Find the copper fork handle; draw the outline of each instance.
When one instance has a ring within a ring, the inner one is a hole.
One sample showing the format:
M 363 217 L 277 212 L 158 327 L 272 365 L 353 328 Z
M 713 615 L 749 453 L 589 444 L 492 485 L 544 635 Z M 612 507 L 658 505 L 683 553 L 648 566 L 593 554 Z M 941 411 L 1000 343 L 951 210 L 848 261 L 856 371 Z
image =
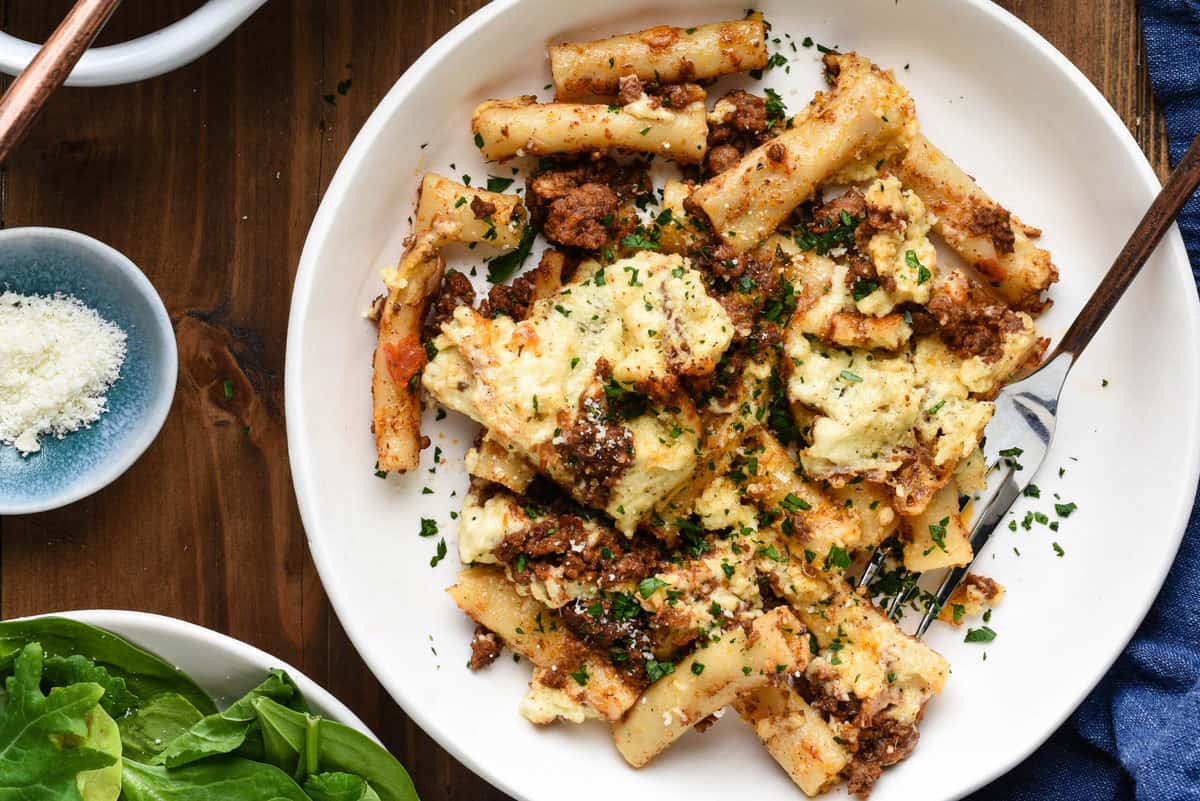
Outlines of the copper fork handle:
M 15 146 L 23 137 L 51 94 L 62 85 L 75 65 L 94 40 L 119 4 L 121 0 L 78 0 L 29 65 L 13 82 L 0 101 L 0 162 L 4 161 Z
M 1059 343 L 1053 354 L 1045 360 L 1047 364 L 1060 354 L 1067 353 L 1076 358 L 1092 338 L 1166 233 L 1192 194 L 1200 184 L 1200 134 L 1193 141 L 1102 280 Z

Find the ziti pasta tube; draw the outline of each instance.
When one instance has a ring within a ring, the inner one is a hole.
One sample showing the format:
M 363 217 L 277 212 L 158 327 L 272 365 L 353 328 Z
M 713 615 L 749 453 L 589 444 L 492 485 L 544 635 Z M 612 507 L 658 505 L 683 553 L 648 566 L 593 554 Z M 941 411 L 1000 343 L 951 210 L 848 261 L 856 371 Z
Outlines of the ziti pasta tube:
M 913 100 L 889 72 L 854 54 L 825 56 L 828 69 L 838 77 L 830 92 L 819 93 L 807 109 L 791 121 L 789 128 L 746 155 L 736 166 L 710 179 L 692 195 L 691 206 L 704 212 L 716 234 L 736 252 L 744 252 L 771 234 L 797 206 L 811 197 L 817 186 L 852 168 L 872 166 L 876 161 L 904 148 L 918 130 Z
M 499 568 L 470 567 L 460 573 L 458 583 L 447 590 L 455 602 L 469 617 L 497 634 L 510 649 L 528 659 L 538 668 L 559 670 L 572 662 L 574 655 L 586 650 L 581 642 L 558 622 L 555 614 L 533 598 L 518 594 L 516 587 Z M 618 720 L 637 700 L 639 690 L 605 659 L 586 656 L 576 668 L 589 678 L 580 687 L 581 701 L 601 717 L 610 720 Z
M 446 263 L 428 241 L 423 241 L 410 248 L 388 282 L 389 287 L 380 317 L 377 345 L 374 357 L 372 382 L 373 424 L 378 456 L 378 470 L 404 472 L 417 467 L 421 447 L 420 424 L 420 374 L 426 362 L 426 356 L 420 337 L 420 330 L 430 302 L 442 279 Z
M 787 687 L 768 686 L 739 698 L 733 705 L 741 718 L 754 729 L 768 751 L 800 789 L 810 797 L 818 795 L 836 782 L 850 758 L 840 739 L 825 720 L 795 691 Z
M 700 163 L 707 150 L 707 118 L 704 100 L 697 99 L 680 109 L 655 106 L 647 98 L 625 106 L 595 104 L 555 103 L 538 104 L 534 95 L 485 102 L 476 107 L 471 127 L 485 159 L 494 162 L 516 156 L 584 152 L 614 148 L 660 155 L 685 164 Z
M 516 248 L 521 240 L 526 214 L 519 197 L 512 194 L 501 194 L 467 186 L 429 172 L 422 180 L 414 229 L 417 237 L 432 236 L 432 244 L 437 247 L 454 242 L 482 242 L 507 250 Z
M 619 752 L 633 766 L 640 768 L 668 747 L 697 723 L 730 704 L 740 695 L 804 670 L 809 658 L 809 645 L 803 627 L 788 608 L 780 606 L 755 620 L 748 635 L 737 627 L 723 634 L 720 640 L 694 652 L 679 663 L 673 672 L 649 687 L 624 718 L 613 724 L 614 741 Z
M 895 169 L 904 185 L 915 192 L 937 219 L 933 229 L 961 256 L 989 281 L 1003 299 L 1016 307 L 1036 313 L 1045 306 L 1039 295 L 1057 279 L 1057 271 L 1048 252 L 1034 245 L 1031 239 L 1041 232 L 1023 224 L 1007 210 L 989 197 L 967 173 L 922 135 L 918 135 Z
M 553 45 L 549 47 L 550 62 L 558 101 L 575 100 L 591 96 L 612 96 L 617 94 L 620 77 L 633 74 L 645 82 L 674 83 L 712 79 L 723 75 L 765 67 L 768 59 L 765 24 L 761 14 L 753 14 L 741 20 L 713 23 L 690 28 L 658 26 L 638 32 L 594 41 Z

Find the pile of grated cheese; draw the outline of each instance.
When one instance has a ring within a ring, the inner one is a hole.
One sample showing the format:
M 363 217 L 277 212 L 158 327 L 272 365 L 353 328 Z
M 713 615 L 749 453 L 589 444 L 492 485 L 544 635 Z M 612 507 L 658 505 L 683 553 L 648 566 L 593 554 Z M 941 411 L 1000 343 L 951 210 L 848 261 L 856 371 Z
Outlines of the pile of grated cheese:
M 0 293 L 0 444 L 12 444 L 24 457 L 40 449 L 39 436 L 49 433 L 59 437 L 94 423 L 107 408 L 106 392 L 117 378 L 126 355 L 126 334 L 116 324 L 105 320 L 74 297 L 57 294 L 53 296 L 26 296 L 7 291 Z

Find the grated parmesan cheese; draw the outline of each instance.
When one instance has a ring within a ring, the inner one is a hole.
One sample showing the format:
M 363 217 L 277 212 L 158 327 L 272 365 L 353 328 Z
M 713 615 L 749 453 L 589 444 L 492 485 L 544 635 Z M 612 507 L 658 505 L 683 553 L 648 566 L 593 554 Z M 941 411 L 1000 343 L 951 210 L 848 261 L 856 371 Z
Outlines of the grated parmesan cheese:
M 49 433 L 59 438 L 95 422 L 107 408 L 106 392 L 118 376 L 126 354 L 126 333 L 113 323 L 106 321 L 76 298 L 59 294 L 52 296 L 26 296 L 9 291 L 0 293 L 0 444 L 12 444 L 24 456 L 40 450 L 39 436 Z

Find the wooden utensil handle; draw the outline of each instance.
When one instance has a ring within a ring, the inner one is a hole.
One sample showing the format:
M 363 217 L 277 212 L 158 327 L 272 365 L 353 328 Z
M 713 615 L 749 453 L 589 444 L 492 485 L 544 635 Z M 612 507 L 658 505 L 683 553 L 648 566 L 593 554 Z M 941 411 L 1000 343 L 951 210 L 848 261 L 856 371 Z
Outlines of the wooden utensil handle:
M 0 162 L 4 161 L 12 149 L 22 138 L 50 95 L 64 82 L 79 59 L 91 44 L 122 0 L 78 0 L 29 65 L 14 81 L 0 100 Z
M 1200 184 L 1200 134 L 1194 140 L 1137 226 L 1110 269 L 1078 315 L 1046 363 L 1061 353 L 1069 353 L 1074 360 L 1092 338 L 1166 233 L 1185 204 Z

